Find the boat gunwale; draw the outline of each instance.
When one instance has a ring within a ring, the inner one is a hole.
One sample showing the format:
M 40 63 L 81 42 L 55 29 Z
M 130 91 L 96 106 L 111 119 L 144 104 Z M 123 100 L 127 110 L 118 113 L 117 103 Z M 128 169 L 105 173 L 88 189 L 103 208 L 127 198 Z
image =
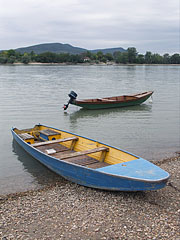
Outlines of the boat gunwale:
M 133 177 L 118 175 L 101 171 L 98 171 L 98 169 L 94 169 L 74 163 L 65 161 L 54 157 L 43 152 L 29 144 L 25 141 L 14 131 L 15 127 L 12 127 L 11 131 L 18 137 L 21 142 L 26 144 L 27 146 L 44 155 L 51 159 L 51 158 L 57 161 L 60 161 L 68 165 L 73 165 L 79 168 L 84 168 L 87 170 L 100 173 L 101 174 L 111 176 L 117 178 L 121 178 L 129 180 L 133 180 L 142 182 L 155 183 L 159 183 L 163 181 L 165 181 L 169 179 L 170 175 L 169 173 L 162 169 L 164 171 L 169 175 L 165 178 L 160 179 L 156 180 L 141 179 Z M 77 134 L 72 133 L 68 131 L 59 129 L 52 127 L 50 127 L 46 125 L 39 124 L 36 126 L 41 126 L 53 129 L 64 132 L 72 134 L 89 140 L 96 142 L 96 141 L 87 137 L 82 136 Z M 98 141 L 98 143 L 102 144 L 121 151 L 131 155 L 138 158 L 137 159 L 134 160 L 141 160 L 140 159 L 146 160 L 128 152 L 104 143 Z M 49 166 L 41 162 L 41 161 L 34 157 L 28 152 L 23 148 L 24 150 L 34 158 L 40 162 L 48 168 L 52 170 L 53 171 Z M 119 164 L 121 164 L 122 163 L 119 163 L 110 165 L 111 166 Z M 147 160 L 145 161 L 150 162 L 151 164 L 151 162 Z M 102 167 L 104 168 L 108 167 L 107 165 L 106 167 Z M 131 161 L 135 161 L 133 160 L 131 160 Z
M 129 102 L 139 100 L 148 96 L 150 96 L 155 92 L 153 91 L 146 91 L 148 92 L 144 92 L 130 95 L 124 95 L 109 97 L 104 97 L 103 96 L 102 101 L 98 101 L 98 98 L 81 99 L 74 100 L 74 104 L 90 104 L 94 105 L 103 104 L 109 105 L 107 104 L 116 104 L 125 102 Z M 126 101 L 118 100 L 114 99 L 114 100 L 110 98 L 125 97 L 123 96 L 130 97 L 134 97 L 134 99 L 124 100 Z M 111 99 L 111 101 L 104 101 L 105 98 L 105 100 L 107 99 Z M 141 97 L 135 97 L 139 95 L 144 95 Z M 93 102 L 93 101 L 91 103 L 91 99 L 92 100 L 97 100 Z M 72 102 L 71 104 L 73 104 Z

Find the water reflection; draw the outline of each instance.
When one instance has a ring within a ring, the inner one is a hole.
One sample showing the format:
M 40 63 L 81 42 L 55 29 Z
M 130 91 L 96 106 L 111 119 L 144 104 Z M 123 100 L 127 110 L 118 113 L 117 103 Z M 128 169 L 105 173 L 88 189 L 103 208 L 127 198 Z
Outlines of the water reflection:
M 75 112 L 69 114 L 65 112 L 64 114 L 67 116 L 69 116 L 71 123 L 76 122 L 76 120 L 86 118 L 96 118 L 104 116 L 108 117 L 108 115 L 112 115 L 122 113 L 132 113 L 133 115 L 133 112 L 151 112 L 152 110 L 152 105 L 149 105 L 144 104 L 136 106 L 132 106 L 121 108 L 103 109 L 95 110 L 91 110 L 83 109 L 83 108 Z
M 21 162 L 23 166 L 25 172 L 28 172 L 33 178 L 33 183 L 34 181 L 36 185 L 41 185 L 39 186 L 50 184 L 52 184 L 58 181 L 65 181 L 65 180 L 55 173 L 51 171 L 40 163 L 35 159 L 32 157 L 22 148 L 20 146 L 15 140 L 13 140 L 12 145 L 12 149 L 13 153 L 17 156 L 17 160 Z

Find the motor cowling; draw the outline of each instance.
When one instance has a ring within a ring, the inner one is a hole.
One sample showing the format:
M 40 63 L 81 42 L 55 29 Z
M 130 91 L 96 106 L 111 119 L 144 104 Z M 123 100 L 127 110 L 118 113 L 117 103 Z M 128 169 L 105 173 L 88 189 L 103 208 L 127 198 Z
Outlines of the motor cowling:
M 74 99 L 75 100 L 77 98 L 77 94 L 73 91 L 71 91 L 68 95 L 70 98 L 69 102 L 72 103 Z

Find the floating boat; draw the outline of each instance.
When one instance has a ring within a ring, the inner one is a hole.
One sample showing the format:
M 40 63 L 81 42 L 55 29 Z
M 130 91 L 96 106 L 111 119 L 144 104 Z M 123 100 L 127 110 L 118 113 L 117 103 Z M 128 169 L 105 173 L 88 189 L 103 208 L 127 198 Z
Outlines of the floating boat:
M 67 104 L 64 104 L 64 110 L 66 110 L 68 108 L 69 104 L 75 105 L 86 109 L 99 109 L 114 108 L 125 107 L 130 106 L 139 105 L 147 100 L 153 93 L 153 91 L 151 91 L 135 94 L 130 95 L 126 95 L 110 97 L 99 98 L 89 99 L 77 100 L 77 94 L 73 91 L 71 91 L 69 95 L 70 99 Z
M 142 158 L 128 152 L 106 144 L 69 132 L 39 124 L 32 128 L 20 130 L 16 128 L 12 128 L 12 133 L 13 137 L 18 144 L 33 157 L 50 169 L 66 179 L 78 184 L 85 186 L 99 189 L 119 191 L 137 191 L 156 190 L 165 187 L 169 177 L 169 173 L 168 173 L 152 163 Z

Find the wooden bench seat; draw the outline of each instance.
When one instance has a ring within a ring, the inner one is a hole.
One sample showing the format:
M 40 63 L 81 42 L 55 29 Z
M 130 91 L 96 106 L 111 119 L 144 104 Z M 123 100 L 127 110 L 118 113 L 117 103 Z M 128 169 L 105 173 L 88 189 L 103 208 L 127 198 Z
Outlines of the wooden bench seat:
M 71 153 L 67 154 L 62 154 L 62 157 L 60 154 L 59 158 L 62 160 L 70 158 L 78 157 L 81 156 L 94 153 L 98 152 L 102 152 L 100 159 L 100 161 L 102 161 L 103 162 L 105 158 L 106 154 L 109 150 L 109 148 L 105 147 L 98 147 L 100 148 L 96 148 L 82 151 L 78 152 Z
M 70 137 L 68 138 L 60 139 L 49 141 L 48 141 L 37 143 L 32 144 L 33 147 L 37 147 L 45 145 L 47 145 L 55 143 L 60 143 L 68 141 L 77 141 L 78 139 L 78 137 Z
M 23 140 L 34 139 L 34 136 L 31 135 L 27 133 L 20 133 L 22 134 L 18 134 Z
M 42 130 L 38 132 L 41 133 L 47 136 L 49 136 L 60 135 L 61 133 L 55 131 L 50 129 L 44 129 L 46 130 Z

